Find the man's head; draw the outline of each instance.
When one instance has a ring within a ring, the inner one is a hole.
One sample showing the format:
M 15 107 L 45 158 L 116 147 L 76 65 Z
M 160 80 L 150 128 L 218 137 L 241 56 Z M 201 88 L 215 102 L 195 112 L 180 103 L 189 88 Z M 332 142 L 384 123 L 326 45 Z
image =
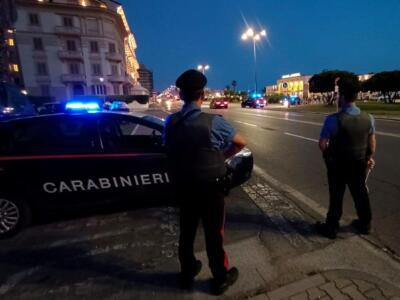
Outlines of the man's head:
M 354 102 L 357 98 L 357 96 L 360 90 L 360 85 L 358 81 L 352 78 L 351 79 L 345 78 L 341 78 L 338 80 L 339 92 L 341 100 L 350 103 Z
M 196 70 L 188 70 L 179 76 L 176 81 L 176 85 L 180 90 L 180 96 L 182 100 L 186 103 L 192 102 L 199 101 L 204 99 L 204 88 L 207 83 L 207 79 L 204 74 Z

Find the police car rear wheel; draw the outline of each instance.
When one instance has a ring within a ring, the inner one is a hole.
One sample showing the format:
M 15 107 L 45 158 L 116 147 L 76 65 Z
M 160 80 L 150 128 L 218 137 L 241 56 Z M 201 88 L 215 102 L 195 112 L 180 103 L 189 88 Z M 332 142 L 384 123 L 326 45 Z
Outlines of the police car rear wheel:
M 30 219 L 30 211 L 28 207 L 24 201 L 13 200 L 0 197 L 0 238 L 7 238 L 13 236 L 25 226 L 29 223 Z

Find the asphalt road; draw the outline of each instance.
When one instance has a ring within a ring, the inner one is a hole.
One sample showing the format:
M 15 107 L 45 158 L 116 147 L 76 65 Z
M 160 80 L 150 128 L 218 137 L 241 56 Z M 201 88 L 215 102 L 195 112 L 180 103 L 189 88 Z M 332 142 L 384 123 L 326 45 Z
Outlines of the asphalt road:
M 211 112 L 221 114 L 227 119 L 247 138 L 249 148 L 253 151 L 255 158 L 255 164 L 277 180 L 288 185 L 327 208 L 328 203 L 328 189 L 325 169 L 317 143 L 321 126 L 326 116 L 309 113 L 292 113 L 279 111 L 246 109 L 238 107 L 231 107 L 227 110 L 212 110 Z M 376 235 L 390 248 L 398 254 L 400 253 L 400 156 L 400 121 L 376 120 L 377 136 L 378 147 L 376 157 L 376 167 L 368 179 L 373 213 L 373 224 Z M 345 215 L 355 215 L 353 203 L 347 190 L 343 209 Z M 206 107 L 205 111 L 209 111 Z

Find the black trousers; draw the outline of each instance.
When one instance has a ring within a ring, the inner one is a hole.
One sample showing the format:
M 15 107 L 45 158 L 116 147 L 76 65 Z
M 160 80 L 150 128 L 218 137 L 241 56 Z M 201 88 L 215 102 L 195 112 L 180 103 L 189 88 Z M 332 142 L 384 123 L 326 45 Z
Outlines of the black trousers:
M 202 221 L 205 236 L 206 248 L 210 268 L 214 278 L 224 280 L 226 276 L 229 266 L 228 259 L 223 247 L 225 212 L 224 193 L 220 183 L 216 182 L 206 182 L 188 183 L 183 182 L 178 184 L 179 193 L 180 219 L 179 259 L 181 266 L 181 272 L 185 274 L 190 274 L 194 271 L 196 259 L 194 255 L 194 243 L 199 222 Z
M 329 209 L 327 215 L 326 222 L 327 224 L 335 227 L 339 225 L 339 221 L 342 215 L 343 207 L 343 198 L 346 186 L 348 186 L 353 199 L 358 217 L 362 226 L 369 226 L 372 217 L 368 192 L 365 182 L 366 178 L 366 162 L 362 160 L 342 162 L 327 159 L 325 160 L 327 167 L 330 199 L 329 204 Z

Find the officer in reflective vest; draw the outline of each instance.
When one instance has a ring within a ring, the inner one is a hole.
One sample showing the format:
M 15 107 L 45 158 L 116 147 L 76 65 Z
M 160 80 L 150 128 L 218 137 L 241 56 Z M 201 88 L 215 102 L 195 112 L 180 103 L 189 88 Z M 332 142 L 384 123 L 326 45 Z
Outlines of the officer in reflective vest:
M 358 92 L 358 88 L 356 84 L 348 79 L 338 79 L 339 93 L 339 98 L 342 107 L 340 112 L 330 115 L 326 119 L 321 132 L 319 143 L 327 168 L 330 199 L 329 200 L 329 208 L 325 223 L 317 223 L 316 228 L 319 233 L 331 239 L 335 239 L 342 213 L 343 199 L 346 186 L 348 186 L 354 202 L 358 218 L 352 222 L 353 227 L 361 234 L 368 234 L 370 230 L 371 220 L 372 216 L 371 211 L 368 190 L 366 184 L 367 175 L 373 167 L 375 163 L 373 157 L 376 147 L 375 129 L 374 120 L 372 116 L 363 112 L 356 106 L 355 102 Z
M 228 259 L 223 247 L 224 224 L 225 212 L 223 178 L 226 172 L 225 165 L 225 158 L 229 157 L 240 151 L 247 143 L 222 116 L 201 112 L 201 105 L 204 99 L 204 88 L 207 83 L 207 79 L 202 73 L 195 70 L 188 70 L 177 79 L 176 85 L 180 90 L 180 97 L 184 102 L 182 110 L 169 116 L 166 121 L 164 136 L 164 142 L 168 150 L 175 172 L 180 210 L 180 224 L 179 257 L 181 268 L 181 287 L 185 289 L 192 287 L 195 276 L 201 271 L 202 263 L 194 257 L 194 242 L 199 221 L 201 220 L 204 230 L 209 266 L 213 274 L 212 289 L 215 294 L 221 294 L 238 279 L 238 271 L 236 267 L 229 268 Z

